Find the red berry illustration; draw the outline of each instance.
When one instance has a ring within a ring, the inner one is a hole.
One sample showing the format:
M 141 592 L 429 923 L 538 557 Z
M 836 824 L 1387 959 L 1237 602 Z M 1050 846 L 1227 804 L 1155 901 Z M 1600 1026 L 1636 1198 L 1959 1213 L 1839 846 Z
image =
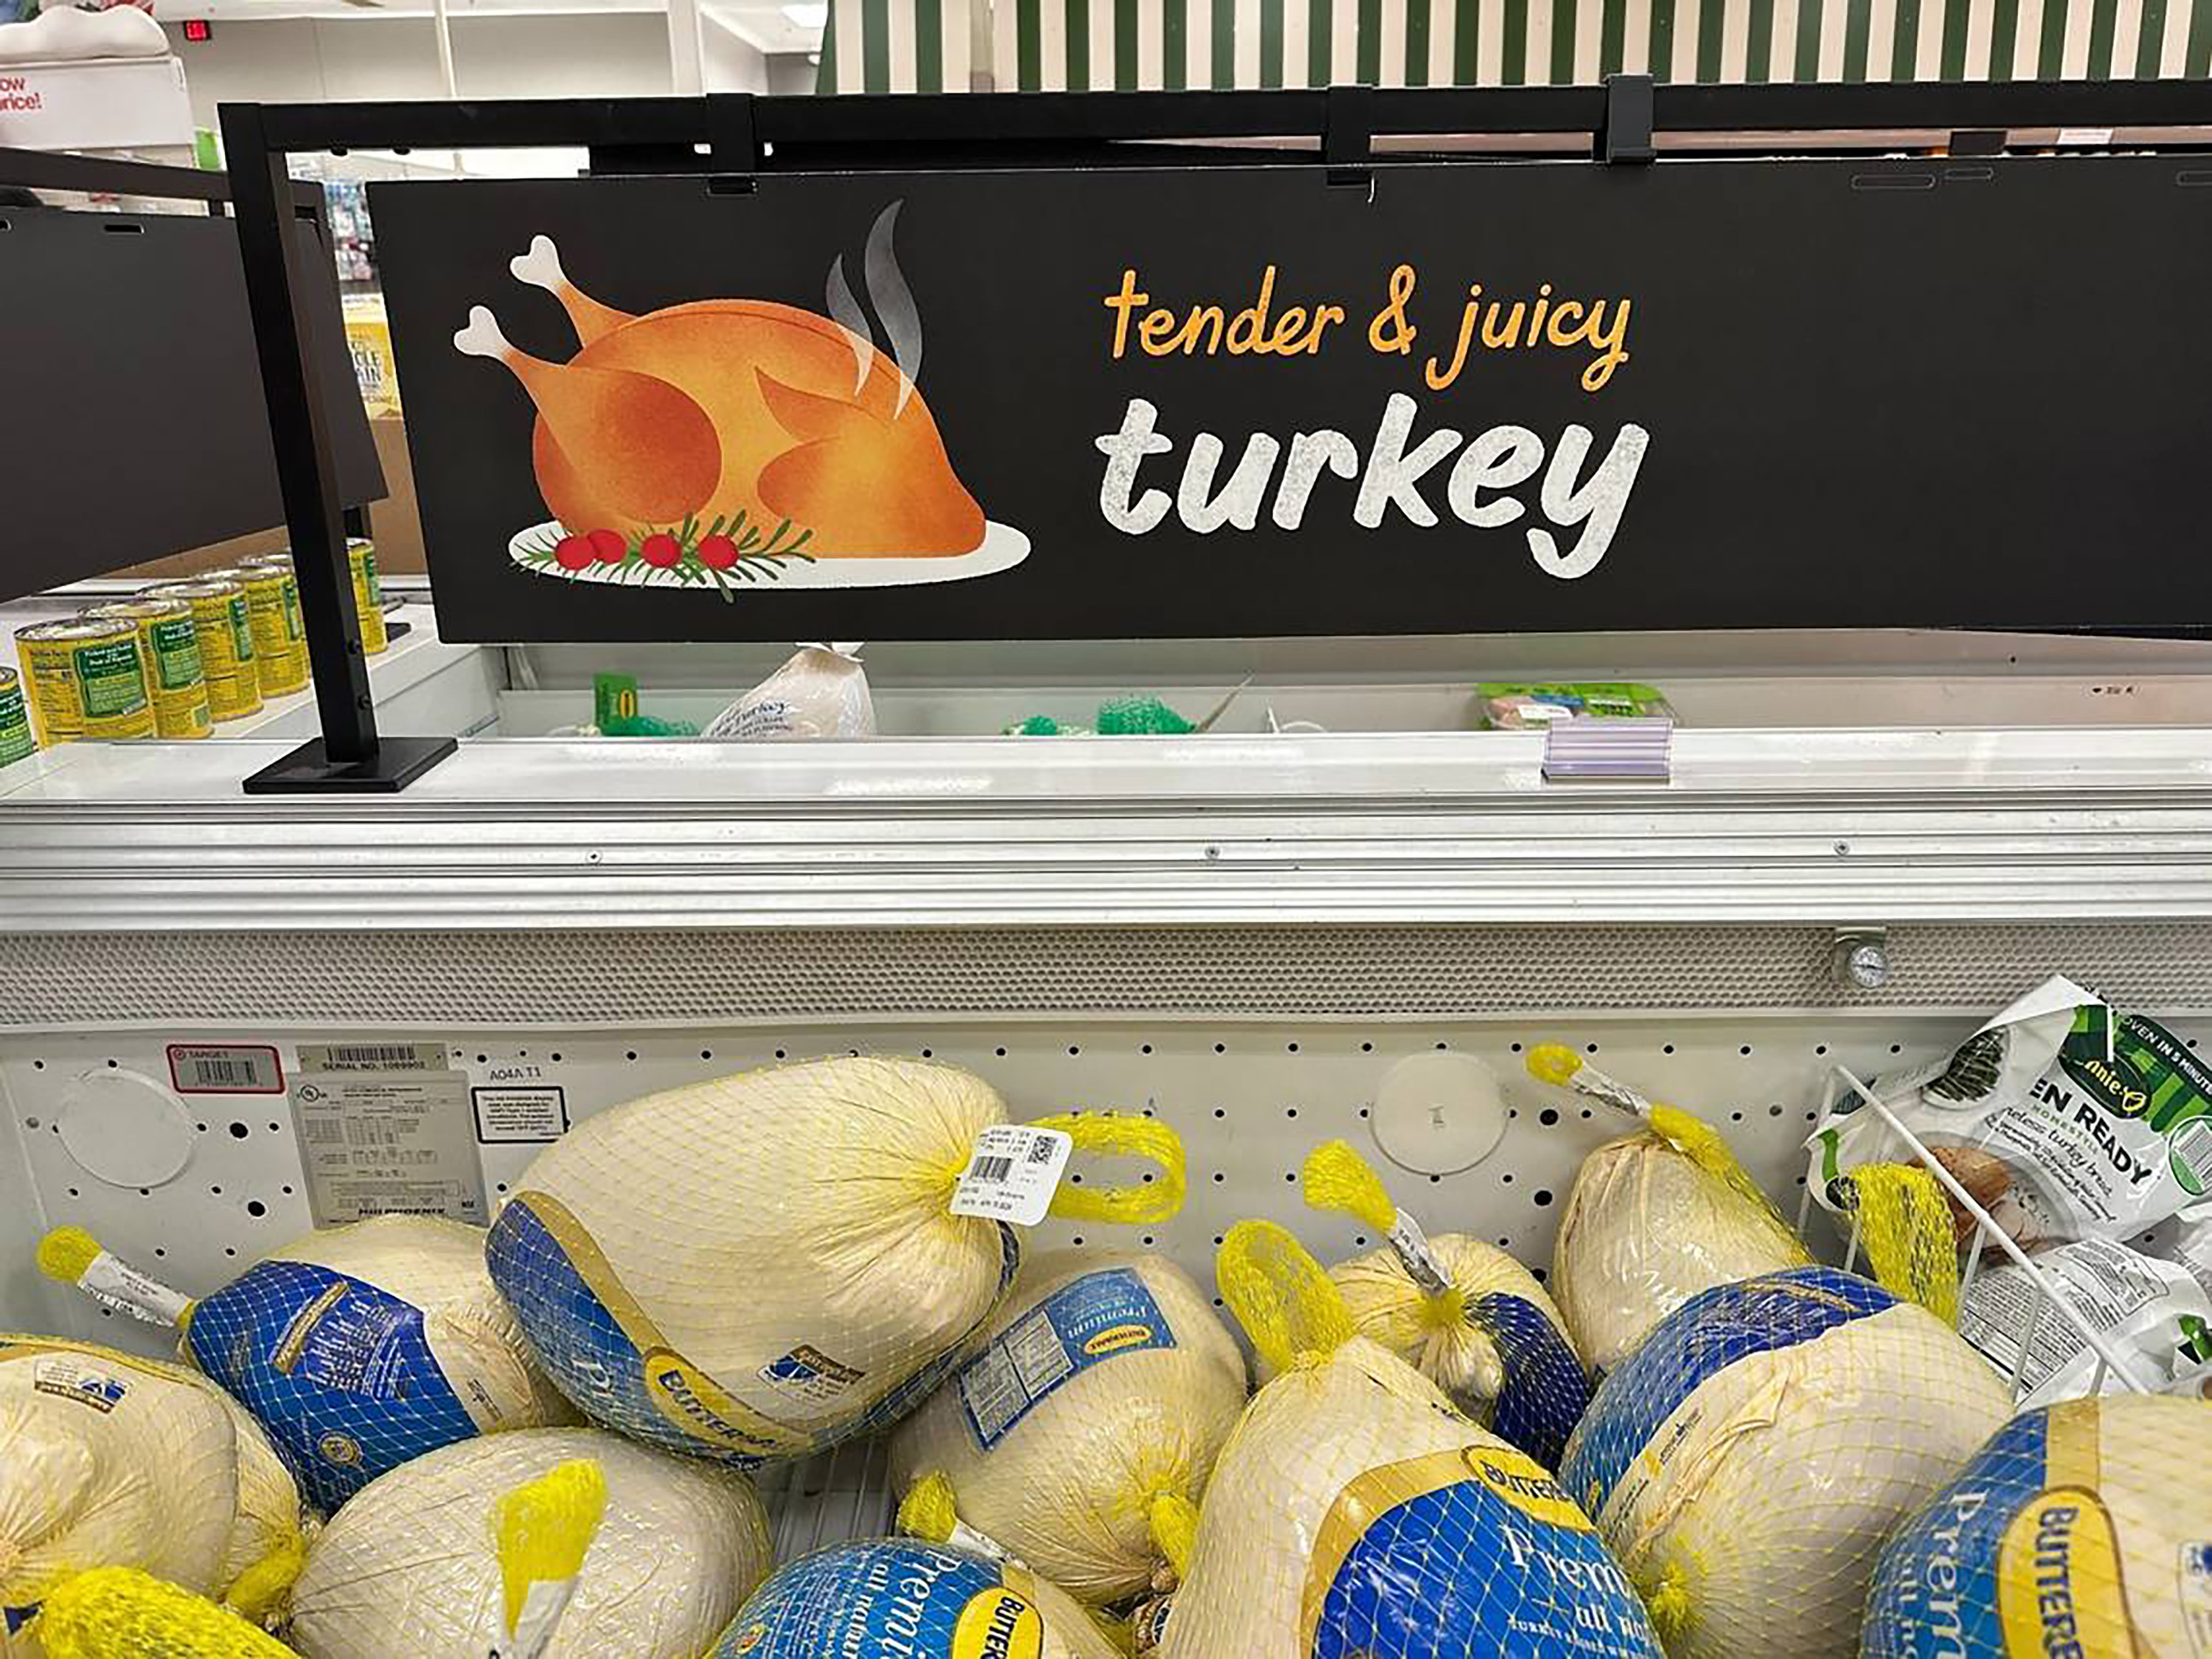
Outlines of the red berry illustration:
M 562 538 L 555 548 L 555 559 L 562 568 L 572 571 L 582 570 L 593 562 L 595 552 L 592 541 L 586 537 L 572 535 Z
M 646 562 L 657 568 L 668 568 L 675 566 L 682 556 L 679 544 L 672 535 L 663 532 L 647 537 L 641 544 L 640 556 Z
M 696 547 L 696 556 L 702 564 L 714 569 L 727 569 L 733 567 L 738 557 L 736 544 L 727 536 L 714 534 L 702 538 Z
M 622 562 L 627 551 L 627 540 L 618 532 L 611 529 L 602 528 L 591 531 L 586 538 L 597 559 L 602 562 L 613 563 Z

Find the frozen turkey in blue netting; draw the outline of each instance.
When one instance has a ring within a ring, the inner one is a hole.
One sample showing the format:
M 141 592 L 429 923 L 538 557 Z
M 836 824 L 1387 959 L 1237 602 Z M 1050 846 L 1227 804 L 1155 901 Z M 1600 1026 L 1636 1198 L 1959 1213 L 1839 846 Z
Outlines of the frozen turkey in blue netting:
M 243 1402 L 263 1425 L 317 1508 L 331 1511 L 378 1475 L 428 1451 L 480 1433 L 569 1420 L 573 1413 L 531 1364 L 519 1329 L 484 1271 L 483 1230 L 438 1218 L 392 1216 L 316 1232 L 283 1248 L 192 1308 L 184 1344 L 194 1363 Z
M 1017 1566 L 962 1550 L 899 1539 L 844 1544 L 804 1558 L 779 1570 L 745 1602 L 707 1659 L 842 1659 L 842 1656 L 897 1656 L 897 1659 L 1115 1659 L 1115 1650 L 1082 1608 L 1054 1586 Z
M 1740 1659 L 1750 1654 L 1838 1659 L 1855 1651 L 1869 1577 L 1885 1537 L 1956 1472 L 2011 1410 L 2006 1380 L 1935 1315 L 1849 1273 L 1807 1267 L 1706 1290 L 1673 1312 L 1605 1379 L 1565 1452 L 1560 1482 L 1592 1516 L 1648 1601 L 1672 1659 Z
M 2212 1402 L 2170 1395 L 2117 1395 L 2069 1402 L 2026 1413 L 2002 1427 L 1957 1477 L 1899 1529 L 1883 1553 L 1872 1584 L 1860 1651 L 1865 1659 L 1913 1659 L 1929 1654 L 1960 1659 L 2045 1659 L 2045 1656 L 2130 1656 L 2131 1659 L 2193 1659 L 2212 1650 L 2212 1486 L 2206 1481 L 2206 1456 L 2212 1452 Z

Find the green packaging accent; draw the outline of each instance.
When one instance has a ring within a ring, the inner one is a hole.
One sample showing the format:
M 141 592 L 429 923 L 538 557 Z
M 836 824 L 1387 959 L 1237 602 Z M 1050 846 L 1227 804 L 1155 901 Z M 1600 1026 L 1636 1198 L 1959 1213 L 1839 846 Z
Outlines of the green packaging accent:
M 162 690 L 185 690 L 203 680 L 204 671 L 195 623 L 189 615 L 174 620 L 153 623 L 149 628 L 155 660 L 153 666 Z
M 76 647 L 73 653 L 83 712 L 88 720 L 131 714 L 146 706 L 148 692 L 136 634 L 128 641 Z
M 612 732 L 623 723 L 637 719 L 639 712 L 638 688 L 635 676 L 600 672 L 594 677 L 594 723 L 603 733 Z
M 37 746 L 29 725 L 27 708 L 19 684 L 12 677 L 0 685 L 0 769 L 30 757 Z
M 229 614 L 236 658 L 241 665 L 252 663 L 255 657 L 253 637 L 251 624 L 251 609 L 247 598 L 241 593 L 230 601 Z

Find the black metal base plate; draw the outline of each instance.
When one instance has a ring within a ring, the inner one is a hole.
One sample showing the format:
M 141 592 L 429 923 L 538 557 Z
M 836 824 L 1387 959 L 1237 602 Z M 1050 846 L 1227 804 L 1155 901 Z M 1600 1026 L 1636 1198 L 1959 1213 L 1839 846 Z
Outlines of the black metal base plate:
M 339 793 L 398 793 L 458 749 L 454 738 L 381 737 L 374 757 L 362 762 L 332 763 L 327 758 L 323 738 L 316 738 L 243 781 L 244 793 L 253 794 Z

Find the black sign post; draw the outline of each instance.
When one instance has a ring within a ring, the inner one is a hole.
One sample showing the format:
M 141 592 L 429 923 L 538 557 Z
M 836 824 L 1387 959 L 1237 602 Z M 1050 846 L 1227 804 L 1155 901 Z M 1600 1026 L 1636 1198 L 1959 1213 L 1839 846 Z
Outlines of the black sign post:
M 1951 136 L 2050 126 L 2212 130 L 2212 88 L 2201 82 L 1659 88 L 691 100 L 225 108 L 233 166 L 279 180 L 285 153 L 348 145 L 584 144 L 599 170 L 665 176 L 379 187 L 374 199 L 441 621 L 457 638 L 1094 637 L 1709 626 L 2198 627 L 2212 614 L 2212 573 L 2170 552 L 2197 520 L 2186 491 L 2207 345 L 2181 326 L 2212 258 L 2212 222 L 2189 210 L 2212 171 L 2183 155 L 1945 160 Z M 274 423 L 301 426 L 284 458 L 295 547 L 331 546 L 329 461 L 305 409 L 307 336 L 276 238 L 246 243 Z M 1463 155 L 1465 135 L 1566 133 L 1603 163 Z M 362 723 L 324 756 L 359 766 Z M 1860 144 L 1808 144 L 1804 131 L 1865 134 Z M 2158 556 L 2121 583 L 2127 549 Z

